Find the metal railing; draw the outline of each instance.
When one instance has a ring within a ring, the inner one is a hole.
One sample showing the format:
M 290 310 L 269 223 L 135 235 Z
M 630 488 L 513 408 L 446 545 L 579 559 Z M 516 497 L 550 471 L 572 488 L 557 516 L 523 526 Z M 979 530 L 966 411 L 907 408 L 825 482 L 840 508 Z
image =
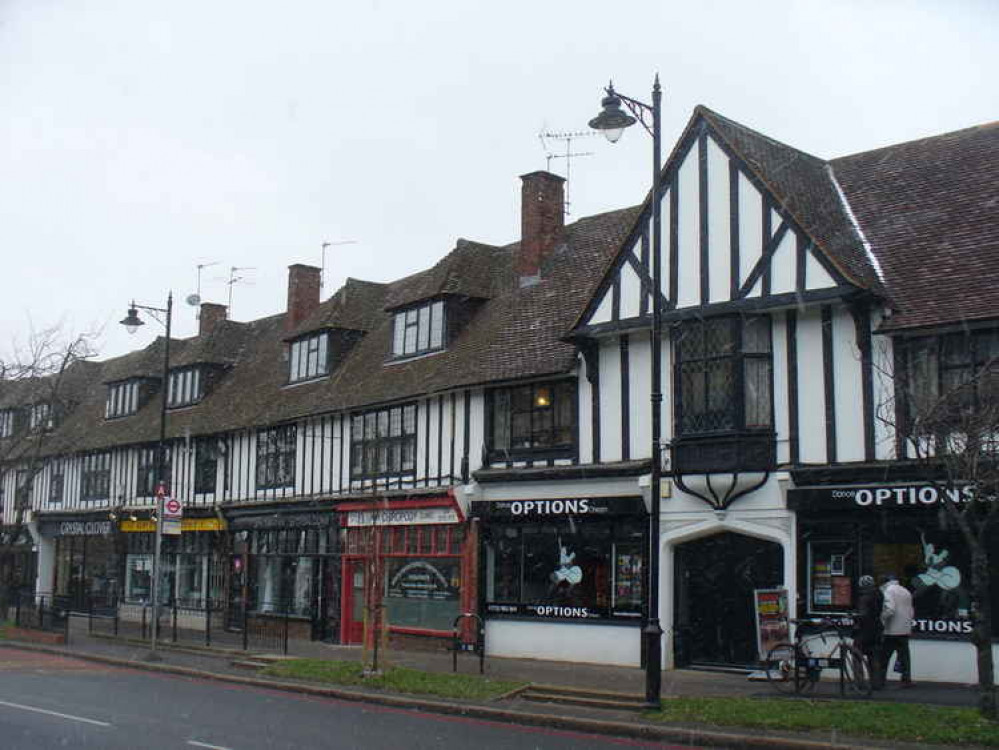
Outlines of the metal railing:
M 316 626 L 311 610 L 294 609 L 286 602 L 262 602 L 256 608 L 220 599 L 204 598 L 192 601 L 175 600 L 159 606 L 159 639 L 161 643 L 288 654 L 290 641 L 311 640 Z M 149 602 L 124 602 L 107 611 L 93 607 L 88 610 L 88 631 L 92 634 L 146 640 L 151 637 L 155 616 Z
M 0 615 L 16 627 L 25 629 L 64 634 L 68 643 L 69 629 L 69 612 L 56 597 L 49 595 L 38 595 L 24 591 L 6 595 L 4 611 Z

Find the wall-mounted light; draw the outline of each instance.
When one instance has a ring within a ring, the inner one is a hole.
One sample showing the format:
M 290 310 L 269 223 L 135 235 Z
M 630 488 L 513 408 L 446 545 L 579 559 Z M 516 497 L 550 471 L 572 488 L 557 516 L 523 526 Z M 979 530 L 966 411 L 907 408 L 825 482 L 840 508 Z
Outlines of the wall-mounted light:
M 547 407 L 551 405 L 551 398 L 550 389 L 546 387 L 538 388 L 535 395 L 535 406 L 540 407 Z

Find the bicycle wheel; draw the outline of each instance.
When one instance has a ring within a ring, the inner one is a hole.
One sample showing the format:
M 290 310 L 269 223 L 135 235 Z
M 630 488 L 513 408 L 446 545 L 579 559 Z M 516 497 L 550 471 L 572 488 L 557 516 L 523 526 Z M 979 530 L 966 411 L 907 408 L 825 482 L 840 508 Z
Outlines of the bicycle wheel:
M 870 696 L 872 692 L 872 676 L 869 661 L 859 648 L 852 645 L 843 645 L 840 652 L 845 686 L 849 692 L 866 697 Z
M 778 692 L 791 694 L 799 692 L 805 677 L 804 672 L 796 667 L 799 663 L 798 653 L 795 644 L 788 642 L 781 642 L 768 652 L 764 666 L 768 681 Z

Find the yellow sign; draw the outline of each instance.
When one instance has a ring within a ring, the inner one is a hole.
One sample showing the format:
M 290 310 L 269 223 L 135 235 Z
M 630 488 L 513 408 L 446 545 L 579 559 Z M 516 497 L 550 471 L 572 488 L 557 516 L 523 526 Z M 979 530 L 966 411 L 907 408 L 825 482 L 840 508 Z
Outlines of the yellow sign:
M 184 518 L 181 522 L 181 532 L 221 531 L 225 528 L 223 520 L 216 518 Z M 125 533 L 144 532 L 155 533 L 155 522 L 151 520 L 123 520 L 120 525 L 120 530 Z

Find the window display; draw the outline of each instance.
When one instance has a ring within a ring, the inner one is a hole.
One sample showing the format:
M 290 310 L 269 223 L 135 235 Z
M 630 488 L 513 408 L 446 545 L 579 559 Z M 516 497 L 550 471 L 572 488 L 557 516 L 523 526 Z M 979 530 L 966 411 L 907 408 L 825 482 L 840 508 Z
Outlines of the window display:
M 570 517 L 548 519 L 539 523 L 495 523 L 487 529 L 485 545 L 486 580 L 486 609 L 487 613 L 580 619 L 609 618 L 640 618 L 642 614 L 645 570 L 644 561 L 645 521 L 626 519 L 594 519 Z
M 858 576 L 853 569 L 856 556 L 852 544 L 844 541 L 815 541 L 808 544 L 809 586 L 809 607 L 811 612 L 849 612 L 853 605 L 853 582 Z
M 387 622 L 392 626 L 438 630 L 450 630 L 460 611 L 460 604 L 461 566 L 459 558 L 399 558 L 389 557 L 386 561 L 384 606 Z
M 880 583 L 886 574 L 893 573 L 912 594 L 915 612 L 913 636 L 932 636 L 969 637 L 971 632 L 970 556 L 958 530 L 941 528 L 936 514 L 906 517 L 888 525 L 836 524 L 842 532 L 842 541 L 815 541 L 807 544 L 807 611 L 811 614 L 852 612 L 855 607 L 856 585 L 860 575 L 871 574 Z M 999 606 L 999 561 L 992 561 L 993 607 Z M 834 524 L 823 523 L 822 527 L 827 533 Z

